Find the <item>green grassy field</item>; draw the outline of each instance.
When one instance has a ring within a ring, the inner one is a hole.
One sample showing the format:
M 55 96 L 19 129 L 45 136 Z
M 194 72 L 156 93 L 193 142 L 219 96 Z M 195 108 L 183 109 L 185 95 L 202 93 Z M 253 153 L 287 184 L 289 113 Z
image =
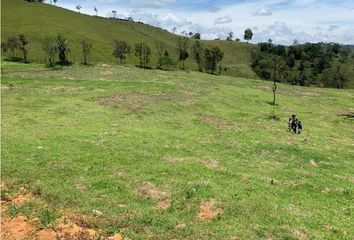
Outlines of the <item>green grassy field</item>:
M 340 113 L 354 111 L 354 91 L 297 87 L 279 84 L 277 114 L 281 120 L 269 120 L 273 107 L 266 102 L 272 101 L 271 82 L 189 72 L 170 72 L 102 64 L 92 67 L 73 66 L 57 70 L 48 70 L 37 64 L 26 65 L 4 62 L 1 89 L 2 111 L 1 156 L 2 180 L 14 194 L 21 187 L 26 187 L 39 196 L 20 209 L 12 209 L 12 214 L 22 213 L 34 217 L 41 216 L 44 203 L 51 213 L 46 221 L 54 223 L 63 211 L 70 211 L 92 217 L 89 225 L 103 230 L 106 235 L 117 231 L 132 239 L 353 239 L 354 147 L 354 121 L 336 115 Z M 287 132 L 287 119 L 294 111 L 303 122 L 304 132 L 297 136 Z M 94 218 L 93 210 L 101 211 L 103 216 Z M 200 218 L 206 209 L 211 219 Z
M 31 3 L 21 0 L 3 0 L 1 3 L 1 25 L 2 33 L 1 40 L 5 41 L 8 37 L 20 34 L 24 34 L 30 39 L 30 47 L 29 60 L 33 62 L 43 62 L 44 54 L 42 50 L 41 41 L 47 37 L 55 37 L 59 34 L 61 34 L 70 40 L 71 52 L 69 58 L 71 62 L 80 63 L 82 60 L 82 52 L 80 44 L 81 40 L 85 39 L 93 45 L 92 54 L 90 58 L 91 62 L 103 62 L 107 63 L 118 62 L 113 56 L 113 43 L 115 39 L 127 41 L 134 50 L 134 43 L 142 41 L 147 43 L 152 49 L 151 67 L 157 67 L 157 57 L 156 42 L 157 40 L 165 42 L 171 57 L 176 61 L 177 59 L 177 52 L 176 48 L 178 36 L 163 30 L 143 24 L 132 22 L 109 19 L 85 15 L 47 4 L 35 3 Z M 250 60 L 251 50 L 256 48 L 255 45 L 237 42 L 219 41 L 202 41 L 207 45 L 216 45 L 225 51 L 225 58 L 221 65 L 230 69 L 223 74 L 249 78 L 258 78 L 250 66 Z M 186 64 L 188 69 L 198 69 L 190 53 L 191 57 L 187 59 Z M 133 53 L 127 58 L 127 63 L 132 65 L 136 64 L 136 59 Z M 190 46 L 194 43 L 191 39 Z M 17 56 L 21 56 L 19 52 Z

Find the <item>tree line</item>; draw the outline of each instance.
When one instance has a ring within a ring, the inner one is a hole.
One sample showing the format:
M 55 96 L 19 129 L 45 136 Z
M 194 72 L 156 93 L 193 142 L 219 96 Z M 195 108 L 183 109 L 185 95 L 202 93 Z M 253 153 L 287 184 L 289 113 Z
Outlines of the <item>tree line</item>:
M 345 88 L 348 84 L 350 80 L 350 73 L 353 71 L 351 62 L 354 58 L 351 47 L 342 45 L 335 43 L 312 43 L 298 44 L 296 40 L 292 46 L 274 45 L 270 39 L 268 42 L 258 43 L 259 49 L 252 53 L 252 61 L 251 65 L 253 69 L 261 79 L 277 82 L 286 82 L 293 85 L 310 86 L 319 86 L 339 88 Z
M 189 38 L 179 37 L 176 44 L 176 49 L 177 59 L 172 58 L 167 48 L 167 43 L 157 40 L 155 47 L 157 51 L 157 64 L 156 68 L 168 70 L 175 69 L 178 62 L 181 65 L 181 69 L 185 70 L 185 62 L 191 55 L 196 63 L 199 71 L 205 71 L 212 74 L 221 73 L 221 67 L 220 63 L 224 57 L 224 53 L 218 46 L 206 46 L 198 40 L 194 41 L 191 47 Z M 70 41 L 63 34 L 56 37 L 47 37 L 41 41 L 41 45 L 43 53 L 43 61 L 47 67 L 54 67 L 57 65 L 71 65 L 68 56 L 71 52 Z M 136 43 L 132 46 L 127 42 L 123 40 L 114 40 L 112 47 L 112 55 L 117 59 L 119 64 L 125 64 L 125 60 L 133 53 L 137 62 L 137 66 L 143 68 L 151 68 L 150 62 L 152 54 L 151 48 L 146 42 L 140 42 Z M 6 39 L 6 41 L 1 43 L 1 49 L 8 57 L 4 60 L 15 61 L 21 61 L 25 63 L 29 63 L 28 56 L 30 48 L 30 41 L 23 33 Z M 92 49 L 92 44 L 85 40 L 80 41 L 82 53 L 82 59 L 81 63 L 85 65 L 89 65 L 89 61 Z M 19 51 L 22 53 L 20 57 L 15 53 Z

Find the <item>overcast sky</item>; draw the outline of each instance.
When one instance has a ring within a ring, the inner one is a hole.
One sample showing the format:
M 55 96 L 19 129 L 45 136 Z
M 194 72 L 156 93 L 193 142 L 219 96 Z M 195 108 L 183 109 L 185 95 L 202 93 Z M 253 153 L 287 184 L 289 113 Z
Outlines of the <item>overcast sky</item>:
M 58 0 L 57 5 L 74 10 L 79 3 L 82 7 L 81 12 L 87 14 L 94 15 L 94 6 L 98 8 L 98 15 L 106 17 L 112 16 L 112 11 L 116 10 L 118 18 L 125 18 L 129 17 L 152 25 L 161 27 L 170 31 L 176 26 L 176 33 L 180 34 L 184 31 L 200 32 L 203 39 L 225 38 L 228 32 L 233 31 L 235 38 L 243 39 L 243 33 L 246 28 L 251 28 L 254 34 L 252 42 L 267 41 L 270 37 L 274 43 L 285 44 L 292 44 L 295 38 L 301 43 L 308 42 L 338 42 L 348 44 L 354 44 L 354 0 L 294 0 L 290 1 L 278 0 L 253 0 L 249 1 L 243 0 L 73 0 Z

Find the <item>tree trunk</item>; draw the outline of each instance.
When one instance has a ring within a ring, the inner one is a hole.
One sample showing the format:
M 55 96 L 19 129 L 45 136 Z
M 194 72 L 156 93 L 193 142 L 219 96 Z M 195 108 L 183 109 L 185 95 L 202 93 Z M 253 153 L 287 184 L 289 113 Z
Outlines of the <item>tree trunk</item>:
M 24 51 L 23 53 L 24 57 L 24 62 L 27 63 L 27 55 Z
M 65 64 L 66 58 L 65 52 L 61 50 L 59 53 L 59 58 L 61 63 L 64 64 Z
M 276 99 L 276 93 L 277 85 L 275 81 L 273 83 L 273 90 L 272 88 L 273 94 L 273 105 L 275 105 Z

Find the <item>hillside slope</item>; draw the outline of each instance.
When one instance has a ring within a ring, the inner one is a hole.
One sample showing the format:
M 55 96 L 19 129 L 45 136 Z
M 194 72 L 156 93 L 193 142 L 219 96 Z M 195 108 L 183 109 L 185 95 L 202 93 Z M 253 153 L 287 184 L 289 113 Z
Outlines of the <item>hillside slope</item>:
M 54 37 L 61 34 L 69 38 L 72 52 L 69 60 L 75 62 L 80 62 L 82 58 L 81 49 L 79 42 L 84 39 L 92 43 L 93 47 L 91 61 L 96 62 L 112 62 L 117 60 L 112 56 L 113 46 L 113 41 L 116 39 L 128 41 L 132 45 L 137 42 L 142 41 L 146 42 L 152 49 L 153 54 L 151 64 L 155 67 L 157 62 L 156 41 L 158 40 L 166 42 L 168 50 L 173 58 L 177 60 L 176 45 L 178 36 L 161 29 L 139 23 L 109 19 L 81 14 L 68 10 L 50 5 L 38 3 L 31 3 L 21 0 L 2 0 L 2 41 L 11 36 L 23 33 L 31 40 L 31 47 L 29 57 L 30 61 L 39 62 L 43 60 L 43 53 L 41 47 L 41 40 L 49 36 Z M 226 54 L 222 65 L 230 69 L 224 74 L 250 78 L 258 78 L 249 65 L 251 49 L 256 47 L 253 45 L 244 43 L 221 41 L 202 41 L 208 45 L 217 45 L 221 47 Z M 188 69 L 197 69 L 195 64 L 191 56 L 187 62 Z M 133 54 L 127 59 L 127 64 L 135 64 L 135 58 Z
M 354 121 L 337 114 L 354 112 L 354 89 L 341 90 L 294 86 L 278 84 L 276 114 L 281 120 L 269 120 L 274 107 L 267 103 L 272 100 L 271 82 L 205 74 L 199 72 L 146 70 L 128 66 L 117 66 L 113 64 L 97 64 L 93 67 L 71 66 L 58 71 L 46 69 L 41 65 L 4 62 L 1 88 L 2 111 L 1 126 L 1 182 L 8 186 L 7 196 L 16 196 L 19 189 L 23 186 L 37 196 L 21 207 L 13 207 L 1 214 L 23 215 L 39 219 L 51 228 L 64 217 L 71 218 L 65 213 L 76 213 L 76 221 L 86 227 L 92 227 L 108 236 L 118 232 L 130 239 L 187 239 L 337 239 L 350 240 L 354 234 L 353 222 L 354 174 Z M 295 112 L 305 127 L 301 134 L 287 133 L 287 119 Z

